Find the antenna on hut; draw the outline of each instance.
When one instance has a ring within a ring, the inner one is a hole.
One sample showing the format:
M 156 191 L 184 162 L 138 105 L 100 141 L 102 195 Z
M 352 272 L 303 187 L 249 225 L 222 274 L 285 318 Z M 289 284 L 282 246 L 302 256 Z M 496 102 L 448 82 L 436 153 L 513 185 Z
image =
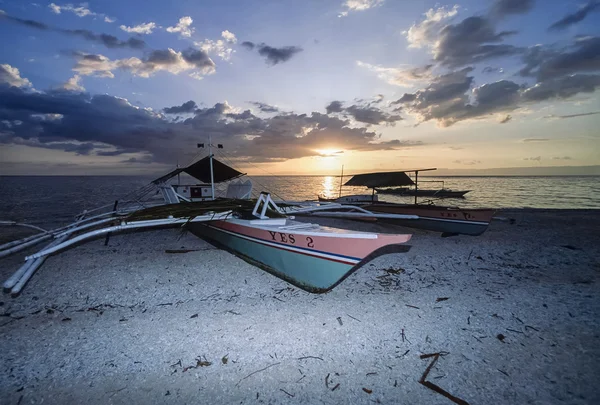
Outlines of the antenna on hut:
M 209 135 L 208 149 L 209 157 L 210 174 L 211 192 L 211 200 L 215 200 L 214 178 L 213 162 L 213 158 L 212 147 L 215 145 L 212 145 L 211 140 L 211 136 Z M 204 143 L 198 143 L 197 146 L 199 148 L 204 148 Z M 220 144 L 216 145 L 218 149 L 222 149 L 224 145 Z
M 342 191 L 343 179 L 343 173 L 344 165 L 342 165 L 340 180 L 339 197 L 337 198 L 341 198 Z

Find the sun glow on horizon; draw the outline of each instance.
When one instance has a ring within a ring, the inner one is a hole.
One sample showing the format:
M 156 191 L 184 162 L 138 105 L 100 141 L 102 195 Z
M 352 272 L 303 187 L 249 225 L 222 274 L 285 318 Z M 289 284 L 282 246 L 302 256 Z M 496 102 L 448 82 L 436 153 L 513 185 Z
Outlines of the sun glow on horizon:
M 344 153 L 344 151 L 342 150 L 336 149 L 330 148 L 332 149 L 316 149 L 315 152 L 316 152 L 322 157 L 333 157 L 338 156 Z

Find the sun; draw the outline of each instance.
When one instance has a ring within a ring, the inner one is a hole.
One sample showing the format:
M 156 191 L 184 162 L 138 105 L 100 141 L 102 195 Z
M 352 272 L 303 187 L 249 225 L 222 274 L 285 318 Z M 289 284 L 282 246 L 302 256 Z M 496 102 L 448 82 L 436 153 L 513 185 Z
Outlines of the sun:
M 322 157 L 332 157 L 337 156 L 343 153 L 344 152 L 338 149 L 316 149 L 315 152 L 316 152 Z

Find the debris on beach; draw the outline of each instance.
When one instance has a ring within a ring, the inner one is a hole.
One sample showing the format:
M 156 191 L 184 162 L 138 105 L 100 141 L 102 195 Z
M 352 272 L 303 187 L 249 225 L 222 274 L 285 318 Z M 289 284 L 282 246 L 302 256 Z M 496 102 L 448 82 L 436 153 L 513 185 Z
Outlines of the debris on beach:
M 424 354 L 419 357 L 422 359 L 433 358 L 433 359 L 423 374 L 419 382 L 419 383 L 436 392 L 444 396 L 452 401 L 457 404 L 462 405 L 469 405 L 468 402 L 456 397 L 444 390 L 439 386 L 428 381 L 426 379 L 431 370 L 437 362 L 441 356 L 449 354 L 448 352 L 436 352 L 438 353 Z

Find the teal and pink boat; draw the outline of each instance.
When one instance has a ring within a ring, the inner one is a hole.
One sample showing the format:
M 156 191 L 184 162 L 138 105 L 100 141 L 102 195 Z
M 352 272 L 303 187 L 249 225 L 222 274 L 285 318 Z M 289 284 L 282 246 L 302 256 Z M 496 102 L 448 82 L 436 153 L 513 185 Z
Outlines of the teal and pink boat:
M 286 218 L 252 220 L 234 219 L 193 224 L 189 229 L 196 235 L 228 250 L 251 263 L 305 290 L 316 293 L 320 293 L 329 291 L 360 267 L 363 263 L 372 259 L 389 245 L 404 244 L 410 239 L 411 235 L 399 234 L 384 234 L 357 232 L 294 221 Z M 408 246 L 397 247 L 395 252 L 404 252 L 409 250 Z
M 236 179 L 243 174 L 213 159 L 212 155 L 185 168 L 180 168 L 156 180 L 125 201 L 111 205 L 112 209 L 102 213 L 87 211 L 78 216 L 76 222 L 54 230 L 43 230 L 40 234 L 0 246 L 0 258 L 50 239 L 54 240 L 41 251 L 26 257 L 26 262 L 4 284 L 4 290 L 17 295 L 47 256 L 88 240 L 120 232 L 128 232 L 159 228 L 182 227 L 283 279 L 307 291 L 321 293 L 329 291 L 369 260 L 383 253 L 408 251 L 410 247 L 404 244 L 411 238 L 410 234 L 384 234 L 353 231 L 294 221 L 273 201 L 268 193 L 261 193 L 258 200 L 249 200 L 251 185 L 250 181 L 230 183 L 227 192 L 228 198 L 214 199 L 215 183 Z M 168 180 L 183 173 L 196 178 L 205 184 L 169 185 Z M 156 202 L 150 197 L 162 194 L 164 201 Z

